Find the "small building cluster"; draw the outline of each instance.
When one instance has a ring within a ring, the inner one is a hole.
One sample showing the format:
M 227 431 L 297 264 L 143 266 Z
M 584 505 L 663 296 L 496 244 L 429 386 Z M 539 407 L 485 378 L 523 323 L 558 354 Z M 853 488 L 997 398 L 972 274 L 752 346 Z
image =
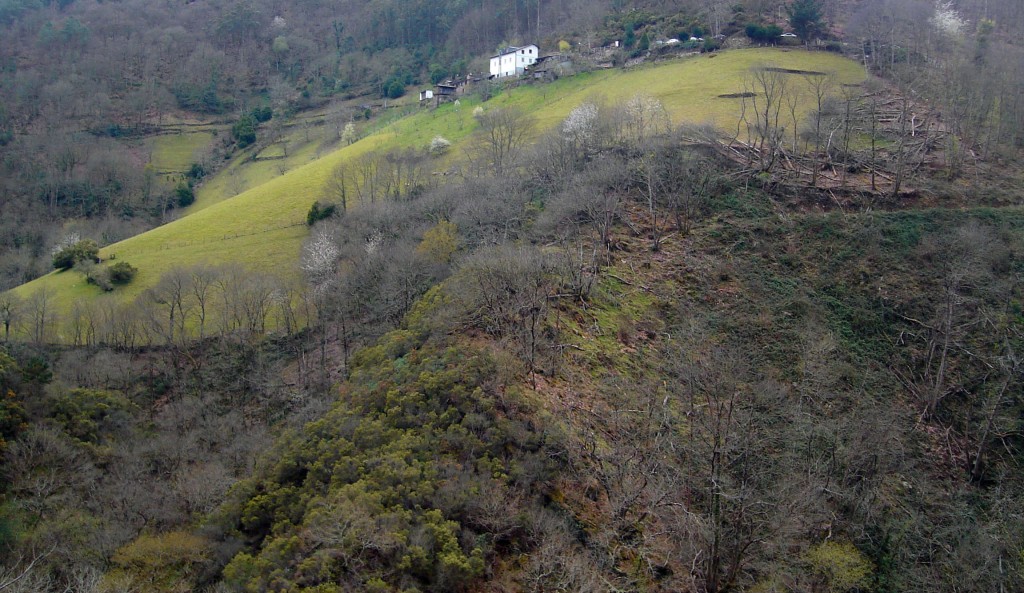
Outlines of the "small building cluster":
M 537 45 L 533 44 L 521 47 L 506 47 L 490 59 L 490 74 L 485 78 L 489 80 L 509 77 L 520 76 L 526 73 L 529 68 L 549 57 L 542 58 L 539 54 L 539 49 Z M 439 83 L 432 89 L 424 89 L 419 91 L 419 100 L 422 105 L 432 100 L 435 106 L 447 101 L 453 101 L 464 94 L 477 83 L 485 79 L 481 76 L 476 76 L 471 73 L 464 77 L 445 80 Z
M 421 105 L 426 105 L 433 101 L 435 107 L 445 102 L 454 101 L 466 94 L 478 83 L 488 80 L 528 76 L 533 79 L 550 80 L 573 72 L 573 62 L 567 54 L 555 53 L 541 56 L 537 45 L 531 44 L 520 47 L 506 47 L 490 58 L 490 72 L 488 76 L 468 74 L 464 77 L 444 80 L 431 89 L 423 89 L 419 91 L 419 100 Z
M 480 82 L 485 79 L 480 76 L 471 73 L 463 77 L 445 80 L 437 84 L 434 89 L 425 89 L 420 91 L 419 98 L 421 104 L 433 100 L 435 106 L 447 101 L 453 101 L 466 94 L 475 84 Z

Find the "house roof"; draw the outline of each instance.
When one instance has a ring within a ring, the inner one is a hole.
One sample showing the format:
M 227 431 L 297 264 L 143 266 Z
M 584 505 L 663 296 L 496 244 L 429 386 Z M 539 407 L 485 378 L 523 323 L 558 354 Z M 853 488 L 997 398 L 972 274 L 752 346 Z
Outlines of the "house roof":
M 537 48 L 538 46 L 534 44 L 529 44 L 524 46 L 511 46 L 501 49 L 498 54 L 492 55 L 491 58 L 495 58 L 500 57 L 517 52 L 519 50 L 528 48 L 532 47 Z

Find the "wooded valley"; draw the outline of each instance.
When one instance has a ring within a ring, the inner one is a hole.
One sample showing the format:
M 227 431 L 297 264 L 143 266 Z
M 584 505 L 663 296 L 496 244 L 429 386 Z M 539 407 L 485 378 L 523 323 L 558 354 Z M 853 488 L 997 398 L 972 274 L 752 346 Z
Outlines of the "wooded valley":
M 0 0 L 0 290 L 0 570 L 0 590 L 21 592 L 446 592 L 581 591 L 1008 592 L 1024 590 L 1024 135 L 1024 8 L 1010 2 L 893 0 L 583 1 L 572 0 L 189 2 Z M 481 81 L 451 102 L 417 103 L 415 90 L 485 71 L 492 51 L 530 41 L 568 65 L 546 78 Z

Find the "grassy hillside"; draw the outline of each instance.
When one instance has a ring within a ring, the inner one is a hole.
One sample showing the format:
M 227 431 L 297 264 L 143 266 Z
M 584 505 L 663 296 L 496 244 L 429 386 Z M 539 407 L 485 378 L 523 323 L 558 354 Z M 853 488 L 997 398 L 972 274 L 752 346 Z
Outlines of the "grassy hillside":
M 182 174 L 186 172 L 191 164 L 197 161 L 197 155 L 207 148 L 214 137 L 213 133 L 203 130 L 161 135 L 152 138 L 148 144 L 151 154 L 151 164 L 157 174 Z
M 202 262 L 236 262 L 284 274 L 298 274 L 297 262 L 301 244 L 307 233 L 304 222 L 309 206 L 320 197 L 326 180 L 335 166 L 373 150 L 425 146 L 438 133 L 453 142 L 453 154 L 458 154 L 476 125 L 471 114 L 477 103 L 468 99 L 459 106 L 447 105 L 401 119 L 351 145 L 274 178 L 274 165 L 259 161 L 256 178 L 267 176 L 269 180 L 229 199 L 218 199 L 231 194 L 227 176 L 232 175 L 232 166 L 211 181 L 187 216 L 141 235 L 103 248 L 100 256 L 129 262 L 140 270 L 135 282 L 118 292 L 122 299 L 131 299 L 158 280 L 171 267 Z M 858 64 L 831 54 L 786 50 L 750 49 L 684 59 L 632 69 L 594 72 L 560 80 L 552 84 L 531 86 L 503 92 L 484 104 L 485 110 L 513 106 L 532 112 L 538 121 L 538 132 L 554 127 L 575 107 L 587 99 L 617 103 L 642 92 L 660 99 L 670 113 L 674 122 L 711 123 L 726 128 L 734 126 L 740 110 L 739 100 L 718 97 L 744 90 L 744 78 L 753 66 L 769 63 L 785 68 L 836 73 L 842 83 L 862 81 L 864 73 Z M 100 296 L 100 291 L 74 272 L 52 273 L 15 290 L 23 298 L 44 287 L 54 292 L 57 310 L 67 310 L 75 300 Z M 800 109 L 805 113 L 811 108 L 809 94 Z M 304 151 L 293 158 L 311 158 Z

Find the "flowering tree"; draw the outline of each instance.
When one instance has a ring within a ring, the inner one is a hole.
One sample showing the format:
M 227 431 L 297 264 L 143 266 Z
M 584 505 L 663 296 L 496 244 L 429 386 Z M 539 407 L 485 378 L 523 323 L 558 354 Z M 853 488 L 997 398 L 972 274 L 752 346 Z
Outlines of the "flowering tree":
M 575 144 L 583 146 L 588 145 L 593 139 L 596 134 L 598 115 L 598 107 L 592 103 L 583 103 L 571 111 L 560 127 L 566 140 Z
M 309 279 L 312 288 L 315 294 L 321 294 L 329 288 L 332 282 L 340 250 L 326 229 L 321 228 L 316 231 L 314 235 L 304 246 L 300 266 Z
M 431 155 L 438 156 L 447 152 L 451 145 L 451 142 L 442 136 L 438 135 L 433 138 L 429 144 L 428 151 Z
M 343 144 L 348 145 L 354 143 L 357 139 L 357 134 L 355 126 L 353 122 L 348 122 L 344 127 L 341 136 L 341 140 Z
M 932 26 L 939 32 L 952 37 L 960 35 L 964 29 L 966 22 L 961 16 L 953 7 L 951 1 L 942 2 L 941 0 L 936 3 L 934 16 L 932 18 Z

